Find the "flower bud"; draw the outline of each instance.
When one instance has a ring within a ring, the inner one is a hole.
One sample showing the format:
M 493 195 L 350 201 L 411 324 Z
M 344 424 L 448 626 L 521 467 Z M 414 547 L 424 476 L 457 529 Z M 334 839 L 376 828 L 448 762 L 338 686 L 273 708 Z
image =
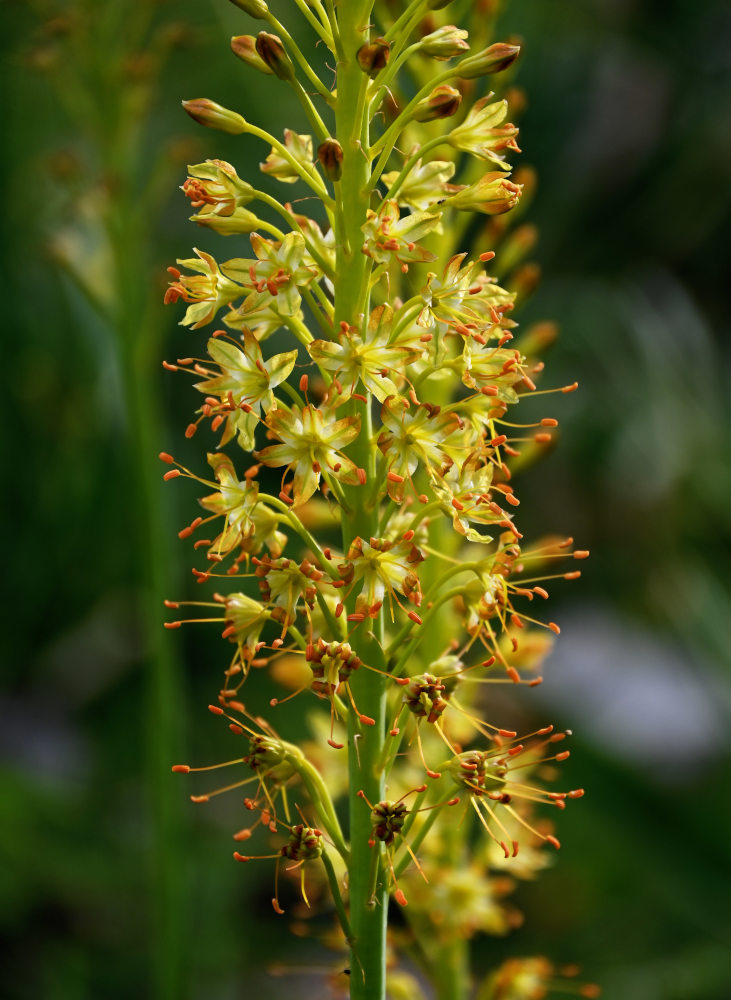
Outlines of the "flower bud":
M 268 12 L 268 7 L 264 0 L 229 0 L 236 6 L 255 19 L 264 19 Z
M 385 67 L 389 59 L 390 51 L 390 45 L 382 38 L 377 38 L 372 41 L 361 46 L 356 55 L 357 60 L 361 68 L 371 77 L 375 77 L 381 69 Z
M 455 71 L 461 79 L 473 79 L 489 74 L 501 72 L 514 62 L 520 51 L 520 46 L 503 43 L 495 43 L 475 55 L 466 57 L 457 64 Z
M 240 35 L 231 38 L 231 48 L 234 54 L 245 63 L 255 69 L 263 73 L 271 75 L 272 71 L 266 63 L 261 58 L 256 49 L 256 39 L 250 35 Z
M 232 214 L 225 216 L 212 213 L 198 213 L 190 217 L 191 221 L 210 229 L 222 235 L 235 235 L 250 234 L 256 231 L 261 225 L 261 221 L 256 214 L 244 208 L 236 208 Z
M 279 78 L 288 81 L 294 79 L 295 72 L 294 67 L 279 37 L 266 32 L 260 32 L 256 40 L 256 50 L 268 68 Z
M 516 205 L 522 192 L 522 185 L 516 184 L 507 179 L 503 173 L 495 172 L 489 172 L 474 184 L 465 187 L 446 199 L 446 204 L 459 210 L 476 211 L 491 215 L 498 215 L 508 211 Z
M 327 178 L 332 181 L 338 181 L 342 174 L 343 151 L 339 142 L 332 138 L 328 138 L 318 147 L 317 154 L 318 160 Z
M 240 134 L 246 131 L 247 123 L 242 116 L 208 99 L 196 99 L 181 102 L 184 109 L 197 123 L 232 134 Z
M 439 59 L 445 60 L 458 55 L 469 49 L 468 39 L 468 32 L 453 25 L 445 25 L 423 37 L 419 43 L 420 51 L 426 55 Z
M 441 118 L 451 117 L 458 109 L 462 99 L 461 93 L 455 88 L 445 83 L 435 88 L 428 97 L 418 103 L 412 114 L 412 118 L 419 122 L 425 122 Z

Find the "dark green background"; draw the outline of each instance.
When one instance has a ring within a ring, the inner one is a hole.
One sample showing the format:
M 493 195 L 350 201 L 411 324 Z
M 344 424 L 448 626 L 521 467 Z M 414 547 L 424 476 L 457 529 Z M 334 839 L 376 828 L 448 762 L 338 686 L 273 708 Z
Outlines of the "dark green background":
M 594 552 L 580 583 L 555 594 L 552 614 L 565 628 L 533 710 L 575 730 L 569 780 L 589 793 L 560 819 L 563 850 L 554 869 L 516 895 L 527 925 L 506 940 L 480 942 L 477 961 L 485 967 L 507 954 L 547 953 L 560 962 L 577 961 L 610 1000 L 722 1000 L 729 995 L 729 621 L 729 342 L 728 277 L 731 15 L 727 4 L 710 0 L 522 0 L 504 15 L 505 31 L 522 36 L 525 46 L 517 81 L 529 95 L 521 127 L 522 161 L 536 166 L 540 182 L 529 215 L 542 232 L 536 254 L 544 279 L 520 320 L 555 318 L 562 335 L 546 359 L 554 384 L 579 379 L 581 391 L 551 404 L 562 425 L 560 449 L 521 481 L 523 531 L 568 531 Z M 97 315 L 54 261 L 53 244 L 69 228 L 93 243 L 100 177 L 98 134 L 111 129 L 151 67 L 128 57 L 134 3 L 59 5 L 8 0 L 4 3 L 2 308 L 3 312 L 3 693 L 0 699 L 0 962 L 4 997 L 61 1000 L 163 995 L 206 999 L 324 993 L 319 978 L 266 979 L 257 971 L 275 958 L 297 966 L 329 961 L 314 944 L 292 940 L 269 908 L 272 871 L 232 865 L 229 835 L 238 820 L 225 800 L 205 812 L 189 806 L 180 782 L 160 791 L 151 752 L 192 761 L 230 756 L 227 734 L 204 710 L 221 652 L 208 634 L 165 634 L 165 647 L 175 655 L 161 713 L 155 708 L 146 566 L 154 563 L 170 594 L 190 593 L 186 554 L 172 542 L 191 515 L 194 489 L 183 483 L 162 493 L 164 533 L 151 552 L 141 525 L 139 436 L 133 441 L 124 357 L 111 326 Z M 196 128 L 178 109 L 181 97 L 211 96 L 278 131 L 304 125 L 275 80 L 257 78 L 228 54 L 227 37 L 256 28 L 229 3 L 154 4 L 157 24 L 176 24 L 171 53 L 159 79 L 140 91 L 141 157 L 103 197 L 127 208 L 151 170 L 162 170 L 159 194 L 128 234 L 129 284 L 122 289 L 130 337 L 149 336 L 151 395 L 161 414 L 143 420 L 152 454 L 163 448 L 179 453 L 192 398 L 184 380 L 158 374 L 159 358 L 189 351 L 190 336 L 162 306 L 164 267 L 196 243 L 215 252 L 219 244 L 190 228 L 180 192 L 185 163 L 216 154 L 250 175 L 267 150 Z M 169 825 L 168 890 L 173 934 L 167 945 L 156 918 L 160 865 L 150 821 L 161 801 Z M 67 44 L 81 17 L 85 56 L 77 66 Z M 133 321 L 147 288 L 154 304 L 142 334 Z M 78 110 L 67 80 L 75 75 L 90 111 Z M 179 947 L 178 971 L 164 983 L 165 958 Z

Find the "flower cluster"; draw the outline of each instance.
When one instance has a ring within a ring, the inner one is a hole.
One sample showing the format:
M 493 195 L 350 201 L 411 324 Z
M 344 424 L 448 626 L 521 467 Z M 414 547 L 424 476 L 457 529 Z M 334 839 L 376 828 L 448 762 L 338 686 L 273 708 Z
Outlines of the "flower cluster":
M 232 50 L 248 67 L 290 84 L 310 125 L 307 133 L 286 129 L 282 139 L 206 98 L 183 102 L 190 116 L 207 127 L 258 138 L 269 146 L 260 168 L 267 178 L 301 190 L 316 205 L 309 216 L 242 179 L 230 163 L 216 158 L 191 166 L 182 188 L 195 210 L 192 221 L 235 240 L 237 256 L 221 262 L 202 250 L 173 267 L 165 302 L 188 304 L 180 323 L 193 331 L 221 322 L 190 356 L 164 366 L 191 375 L 203 401 L 185 435 L 206 437 L 210 480 L 163 453 L 167 479 L 187 477 L 205 486 L 204 512 L 180 531 L 206 559 L 194 578 L 218 588 L 209 600 L 186 602 L 207 611 L 166 623 L 213 622 L 231 646 L 212 710 L 249 742 L 248 752 L 228 763 L 247 775 L 225 789 L 257 783 L 243 806 L 257 817 L 236 839 L 267 830 L 278 842 L 271 857 L 300 873 L 302 898 L 309 905 L 304 871 L 326 880 L 341 929 L 351 951 L 351 995 L 382 997 L 384 923 L 376 918 L 390 894 L 407 912 L 416 939 L 442 914 L 443 941 L 428 961 L 445 961 L 452 942 L 482 931 L 502 933 L 511 922 L 501 901 L 513 877 L 530 877 L 546 863 L 540 846 L 560 843 L 538 805 L 560 809 L 584 792 L 550 790 L 565 734 L 547 725 L 524 737 L 483 716 L 485 684 L 539 684 L 539 664 L 559 626 L 532 610 L 549 597 L 545 581 L 580 575 L 565 563 L 587 556 L 567 538 L 526 544 L 517 523 L 513 470 L 549 446 L 557 421 L 551 416 L 520 423 L 512 413 L 525 397 L 573 391 L 575 385 L 537 389 L 544 367 L 515 319 L 520 253 L 502 270 L 500 246 L 510 235 L 510 222 L 481 229 L 466 253 L 473 213 L 501 217 L 519 204 L 524 186 L 508 159 L 520 151 L 500 76 L 515 62 L 518 47 L 490 41 L 478 16 L 472 34 L 445 22 L 447 2 L 416 0 L 406 5 L 357 0 L 347 4 L 297 3 L 338 70 L 332 90 L 263 0 L 235 0 L 236 5 L 268 30 L 233 38 Z M 253 668 L 263 668 L 251 697 L 266 691 L 271 710 L 297 695 L 329 703 L 329 736 L 316 764 L 239 700 Z M 350 823 L 345 837 L 327 781 L 329 769 L 347 766 L 350 774 Z M 297 823 L 286 795 L 290 784 L 299 786 Z M 494 997 L 524 995 L 495 979 Z M 478 831 L 483 844 L 473 857 L 469 846 Z M 277 881 L 273 904 L 282 913 Z

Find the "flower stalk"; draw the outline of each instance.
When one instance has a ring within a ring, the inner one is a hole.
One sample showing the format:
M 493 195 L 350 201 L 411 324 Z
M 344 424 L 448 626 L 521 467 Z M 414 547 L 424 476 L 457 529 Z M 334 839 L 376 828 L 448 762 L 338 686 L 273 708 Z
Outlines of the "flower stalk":
M 216 481 L 200 477 L 163 452 L 167 479 L 185 475 L 215 490 L 200 501 L 211 517 L 195 519 L 180 535 L 217 529 L 195 543 L 208 562 L 194 577 L 219 588 L 200 617 L 165 623 L 218 622 L 233 649 L 213 711 L 250 742 L 249 752 L 223 766 L 236 768 L 240 779 L 193 800 L 246 786 L 245 808 L 257 818 L 234 837 L 274 836 L 271 853 L 233 857 L 276 859 L 274 909 L 285 913 L 279 873 L 298 869 L 304 905 L 327 894 L 350 955 L 348 984 L 353 1000 L 386 1000 L 389 906 L 398 905 L 439 1000 L 462 1000 L 470 989 L 468 940 L 480 931 L 500 933 L 510 914 L 495 900 L 504 867 L 531 876 L 544 862 L 543 845 L 560 846 L 551 825 L 532 816 L 537 806 L 561 809 L 584 790 L 547 791 L 548 770 L 567 759 L 563 733 L 546 724 L 524 737 L 485 716 L 488 684 L 536 685 L 538 667 L 559 627 L 528 606 L 547 599 L 544 581 L 579 576 L 578 570 L 555 573 L 556 560 L 582 559 L 569 538 L 530 546 L 517 527 L 512 465 L 549 444 L 557 421 L 550 416 L 526 425 L 507 413 L 536 389 L 543 365 L 516 335 L 516 294 L 491 275 L 492 249 L 454 252 L 452 244 L 478 213 L 490 220 L 511 212 L 524 192 L 505 157 L 519 151 L 505 100 L 478 91 L 483 76 L 493 81 L 516 60 L 517 46 L 488 42 L 478 16 L 474 34 L 445 22 L 444 0 L 415 0 L 393 19 L 394 4 L 373 0 L 295 4 L 337 66 L 332 91 L 263 1 L 235 0 L 237 6 L 275 31 L 235 37 L 233 48 L 245 64 L 293 90 L 315 135 L 286 130 L 283 141 L 205 98 L 183 104 L 198 122 L 225 132 L 258 136 L 272 147 L 260 169 L 284 184 L 304 184 L 319 197 L 319 222 L 240 179 L 231 165 L 214 159 L 195 166 L 184 188 L 197 210 L 193 222 L 237 239 L 237 256 L 220 263 L 202 249 L 174 269 L 166 300 L 189 305 L 181 323 L 195 331 L 220 317 L 225 327 L 208 339 L 206 359 L 183 358 L 164 367 L 193 375 L 204 400 L 186 433 L 221 436 L 206 448 Z M 240 700 L 243 685 L 258 666 L 291 693 L 269 698 L 270 709 L 309 692 L 328 707 L 321 738 L 305 752 L 280 738 L 271 722 Z M 295 349 L 277 354 L 266 341 L 281 328 L 293 336 Z M 489 222 L 480 237 L 499 247 L 511 225 Z M 347 832 L 339 826 L 337 797 L 347 797 Z M 291 815 L 292 787 L 302 823 Z M 278 227 L 258 214 L 274 211 Z M 236 460 L 220 449 L 237 446 Z

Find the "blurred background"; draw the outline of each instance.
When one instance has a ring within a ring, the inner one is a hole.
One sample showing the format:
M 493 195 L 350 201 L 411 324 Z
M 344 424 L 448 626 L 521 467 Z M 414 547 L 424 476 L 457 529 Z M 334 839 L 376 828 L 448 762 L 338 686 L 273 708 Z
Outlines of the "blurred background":
M 247 71 L 228 53 L 228 36 L 252 30 L 252 22 L 223 0 L 131 3 L 124 0 L 6 0 L 3 45 L 5 234 L 2 241 L 4 522 L 3 689 L 0 698 L 0 968 L 8 1000 L 144 997 L 212 999 L 322 992 L 320 979 L 268 978 L 263 970 L 273 960 L 320 966 L 327 958 L 308 941 L 291 941 L 270 908 L 272 870 L 231 865 L 229 808 L 193 809 L 168 765 L 230 757 L 226 733 L 204 709 L 220 650 L 203 629 L 163 634 L 161 596 L 190 594 L 188 559 L 175 534 L 190 519 L 197 490 L 188 483 L 163 491 L 156 453 L 164 448 L 184 457 L 191 398 L 186 380 L 164 375 L 158 362 L 189 350 L 175 310 L 163 311 L 164 268 L 205 238 L 186 221 L 185 164 L 213 156 L 230 159 L 246 177 L 267 150 L 198 128 L 180 111 L 180 98 L 208 96 L 263 121 L 262 91 L 269 130 L 304 126 L 282 88 Z M 555 592 L 551 613 L 563 631 L 535 697 L 556 722 L 575 731 L 569 783 L 588 787 L 587 798 L 560 818 L 563 849 L 557 865 L 514 897 L 527 922 L 509 938 L 479 942 L 477 966 L 487 968 L 506 955 L 548 954 L 558 962 L 577 962 L 610 1000 L 726 1000 L 731 962 L 728 763 L 731 756 L 731 467 L 729 459 L 728 231 L 731 182 L 731 9 L 721 0 L 523 0 L 507 6 L 501 23 L 526 46 L 515 82 L 527 93 L 519 142 L 539 181 L 528 217 L 541 231 L 533 256 L 543 275 L 520 321 L 555 319 L 561 335 L 546 358 L 552 385 L 579 380 L 580 392 L 558 398 L 551 412 L 561 420 L 560 448 L 521 480 L 522 529 L 528 537 L 550 530 L 569 533 L 593 552 L 580 584 Z

